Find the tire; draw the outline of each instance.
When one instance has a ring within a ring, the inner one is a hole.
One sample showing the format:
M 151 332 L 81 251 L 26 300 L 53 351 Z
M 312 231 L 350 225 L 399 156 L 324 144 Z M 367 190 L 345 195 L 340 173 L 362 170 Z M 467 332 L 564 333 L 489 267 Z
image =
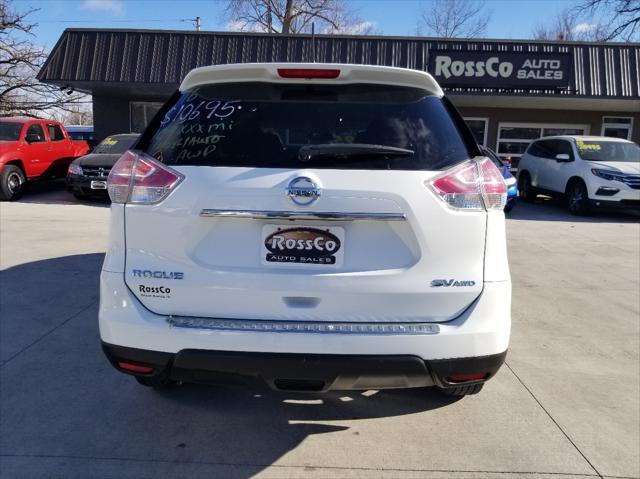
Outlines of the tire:
M 25 174 L 18 166 L 9 164 L 11 165 L 5 165 L 0 174 L 0 200 L 10 201 L 14 201 L 20 198 L 20 197 L 24 191 L 26 180 Z
M 529 203 L 534 202 L 537 196 L 536 190 L 532 187 L 530 175 L 526 172 L 524 172 L 519 175 L 518 179 L 518 183 L 519 197 L 522 201 Z
M 479 393 L 482 389 L 485 383 L 479 383 L 475 384 L 458 386 L 450 388 L 440 388 L 440 392 L 445 395 L 450 396 L 455 396 L 459 397 L 469 395 L 473 395 Z
M 163 375 L 156 376 L 135 376 L 136 381 L 141 385 L 148 387 L 159 389 L 165 389 L 177 384 L 175 381 L 170 380 L 167 376 Z
M 507 204 L 504 209 L 504 213 L 507 214 L 511 212 L 513 208 L 514 204 L 513 200 L 512 202 Z
M 566 195 L 567 205 L 571 214 L 578 216 L 585 216 L 591 213 L 591 208 L 586 187 L 581 180 L 574 180 L 567 186 Z

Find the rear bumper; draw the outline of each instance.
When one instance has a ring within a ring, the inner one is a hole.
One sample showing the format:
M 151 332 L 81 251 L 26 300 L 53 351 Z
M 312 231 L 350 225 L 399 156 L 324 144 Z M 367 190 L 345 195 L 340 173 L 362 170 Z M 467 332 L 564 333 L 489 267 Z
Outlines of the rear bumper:
M 508 348 L 511 321 L 510 316 L 511 281 L 485 283 L 481 295 L 459 316 L 451 321 L 434 324 L 434 330 L 429 333 L 403 334 L 371 334 L 356 332 L 345 334 L 326 332 L 280 332 L 253 330 L 203 329 L 196 327 L 177 327 L 172 324 L 171 318 L 151 312 L 144 307 L 127 287 L 122 273 L 103 271 L 101 275 L 99 322 L 101 340 L 105 343 L 126 348 L 164 353 L 170 353 L 169 357 L 186 350 L 239 352 L 243 354 L 254 353 L 274 353 L 314 355 L 414 356 L 427 361 L 490 356 L 503 353 Z
M 335 332 L 279 332 L 254 330 L 210 329 L 195 327 L 176 327 L 173 319 L 147 311 L 125 285 L 122 274 L 103 271 L 101 279 L 100 332 L 105 354 L 119 371 L 134 374 L 119 367 L 119 361 L 154 369 L 146 375 L 165 375 L 172 379 L 187 382 L 215 382 L 253 379 L 266 381 L 273 388 L 285 390 L 308 390 L 312 391 L 417 387 L 430 386 L 449 387 L 486 381 L 494 375 L 504 361 L 510 333 L 510 282 L 486 283 L 482 294 L 462 315 L 452 321 L 434 324 L 431 333 L 371 334 L 357 331 L 346 334 Z M 483 373 L 481 379 L 460 383 L 446 379 L 454 375 Z
M 449 379 L 454 375 L 483 374 L 482 380 L 464 381 L 465 385 L 486 381 L 493 377 L 505 360 L 506 352 L 489 356 L 426 361 L 416 356 L 406 355 L 350 355 L 263 353 L 187 349 L 174 354 L 112 345 L 102 342 L 103 351 L 117 370 L 128 374 L 145 376 L 164 375 L 176 381 L 213 383 L 218 382 L 260 380 L 277 390 L 300 390 L 313 391 L 421 387 L 434 385 L 446 388 L 461 385 Z M 122 369 L 119 365 L 120 361 L 153 368 L 153 373 L 139 374 Z

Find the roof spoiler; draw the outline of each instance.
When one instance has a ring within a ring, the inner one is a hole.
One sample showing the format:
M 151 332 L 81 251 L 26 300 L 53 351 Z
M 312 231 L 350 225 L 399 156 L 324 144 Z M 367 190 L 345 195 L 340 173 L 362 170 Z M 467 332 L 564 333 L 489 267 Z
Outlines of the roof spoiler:
M 245 63 L 235 64 L 216 65 L 197 68 L 189 72 L 180 85 L 180 90 L 184 91 L 203 84 L 239 82 L 267 82 L 290 83 L 311 82 L 315 84 L 352 84 L 357 83 L 384 84 L 425 89 L 434 95 L 443 97 L 443 91 L 431 75 L 425 72 L 411 69 L 381 66 L 346 64 L 312 63 Z M 336 78 L 284 78 L 278 70 L 296 70 L 294 69 L 327 70 L 340 70 Z

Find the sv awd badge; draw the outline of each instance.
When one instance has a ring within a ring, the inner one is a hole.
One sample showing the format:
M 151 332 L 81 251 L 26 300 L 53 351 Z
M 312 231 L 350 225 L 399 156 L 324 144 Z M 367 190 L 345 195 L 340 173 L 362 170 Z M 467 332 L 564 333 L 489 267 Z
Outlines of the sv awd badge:
M 436 279 L 431 281 L 431 287 L 471 287 L 475 285 L 475 281 L 469 280 L 464 281 L 460 281 L 452 279 L 448 280 L 442 279 Z

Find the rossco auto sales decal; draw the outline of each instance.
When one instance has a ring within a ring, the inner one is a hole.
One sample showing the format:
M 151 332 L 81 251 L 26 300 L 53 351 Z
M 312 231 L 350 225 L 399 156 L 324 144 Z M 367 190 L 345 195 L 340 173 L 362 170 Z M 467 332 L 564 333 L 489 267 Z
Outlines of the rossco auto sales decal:
M 150 298 L 158 298 L 165 299 L 170 298 L 171 292 L 171 288 L 166 286 L 156 286 L 138 285 L 138 291 L 140 296 Z
M 441 85 L 453 87 L 472 86 L 480 88 L 535 88 L 539 87 L 556 88 L 569 86 L 569 78 L 571 61 L 569 53 L 486 52 L 452 51 L 444 51 L 432 50 L 430 54 L 429 71 Z
M 342 262 L 343 254 L 344 230 L 340 228 L 321 228 L 299 227 L 294 228 L 272 225 L 265 225 L 263 232 L 263 262 L 268 264 L 279 263 L 339 266 Z

